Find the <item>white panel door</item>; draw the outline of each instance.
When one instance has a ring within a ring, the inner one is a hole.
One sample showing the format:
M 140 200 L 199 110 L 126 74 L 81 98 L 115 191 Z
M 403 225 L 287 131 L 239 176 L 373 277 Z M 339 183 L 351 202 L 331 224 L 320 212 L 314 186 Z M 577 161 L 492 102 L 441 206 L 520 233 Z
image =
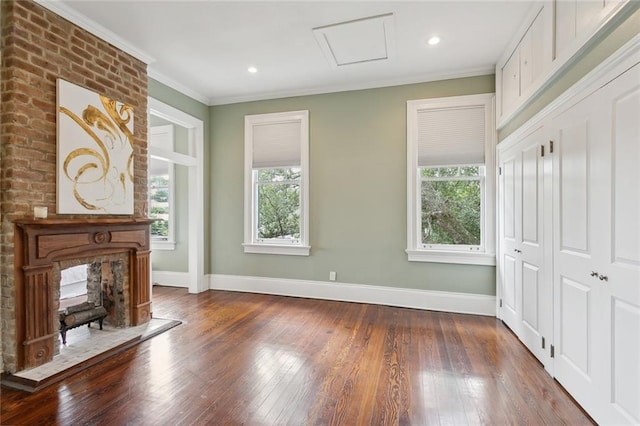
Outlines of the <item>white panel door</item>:
M 546 364 L 548 360 L 542 345 L 543 329 L 551 330 L 552 300 L 551 282 L 545 295 L 543 275 L 543 163 L 540 149 L 545 141 L 544 128 L 540 126 L 532 131 L 513 146 L 500 152 L 499 160 L 501 169 L 499 193 L 500 217 L 500 266 L 499 270 L 501 307 L 499 316 L 514 332 L 536 357 Z
M 596 383 L 597 369 L 602 367 L 596 360 L 598 346 L 602 343 L 596 341 L 600 322 L 594 313 L 600 292 L 600 281 L 593 275 L 595 262 L 600 256 L 599 233 L 604 225 L 594 206 L 600 203 L 600 184 L 593 172 L 599 166 L 604 148 L 602 141 L 595 141 L 591 131 L 597 116 L 594 112 L 594 98 L 588 97 L 553 118 L 552 127 L 555 141 L 553 186 L 554 222 L 554 332 L 555 355 L 554 368 L 555 377 L 572 395 L 582 405 L 587 409 L 596 405 Z
M 500 226 L 499 233 L 500 242 L 499 257 L 500 263 L 499 274 L 500 296 L 501 300 L 500 317 L 515 334 L 519 336 L 519 330 L 521 314 L 520 298 L 521 290 L 519 280 L 517 276 L 518 265 L 517 256 L 518 237 L 516 233 L 516 222 L 520 214 L 520 210 L 517 199 L 517 189 L 519 179 L 520 181 L 517 146 L 500 154 L 499 163 L 501 170 L 499 185 Z
M 596 266 L 602 293 L 599 308 L 603 313 L 603 335 L 599 340 L 602 344 L 604 372 L 600 389 L 605 393 L 601 399 L 604 404 L 601 417 L 596 420 L 603 424 L 640 424 L 640 65 L 636 65 L 599 91 L 598 102 L 602 107 L 600 114 L 603 124 L 593 130 L 598 140 L 610 141 L 610 151 L 603 184 L 608 189 L 599 200 L 605 215 L 603 226 L 609 230 L 610 236 L 601 243 L 606 249 L 605 255 Z
M 519 155 L 520 179 L 518 183 L 518 190 L 519 216 L 516 222 L 518 241 L 517 253 L 521 291 L 521 301 L 522 311 L 519 337 L 522 341 L 542 363 L 546 365 L 546 351 L 542 344 L 545 329 L 551 329 L 552 301 L 551 282 L 547 283 L 549 288 L 544 289 L 543 270 L 544 257 L 543 248 L 543 225 L 544 177 L 543 158 L 541 154 L 541 149 L 545 144 L 545 131 L 540 127 L 524 139 Z

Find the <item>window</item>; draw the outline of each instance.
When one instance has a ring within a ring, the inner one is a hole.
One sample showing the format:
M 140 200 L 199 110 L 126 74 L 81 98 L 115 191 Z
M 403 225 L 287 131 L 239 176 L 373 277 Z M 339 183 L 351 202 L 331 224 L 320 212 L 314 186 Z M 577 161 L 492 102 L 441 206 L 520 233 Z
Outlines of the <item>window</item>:
M 288 112 L 245 116 L 245 228 L 244 249 L 245 253 L 258 253 L 296 255 L 309 255 L 308 230 L 308 111 Z
M 175 166 L 173 162 L 167 160 L 162 154 L 168 152 L 172 152 L 174 148 L 174 134 L 172 125 L 163 125 L 150 128 L 150 138 L 149 181 L 149 217 L 156 219 L 151 225 L 151 238 L 152 248 L 158 250 L 175 250 L 174 224 L 175 222 L 174 205 L 175 196 L 174 191 L 174 172 Z
M 411 101 L 407 102 L 408 237 L 407 252 L 410 261 L 495 265 L 494 218 L 493 195 L 494 191 L 493 160 L 494 141 L 493 94 L 478 95 Z

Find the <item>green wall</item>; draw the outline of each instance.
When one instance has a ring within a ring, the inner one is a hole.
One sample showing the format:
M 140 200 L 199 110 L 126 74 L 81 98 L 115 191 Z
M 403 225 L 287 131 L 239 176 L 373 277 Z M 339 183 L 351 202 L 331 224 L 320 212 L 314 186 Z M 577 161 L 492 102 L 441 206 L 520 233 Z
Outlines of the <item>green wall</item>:
M 526 107 L 503 127 L 498 132 L 498 138 L 500 142 L 517 129 L 574 84 L 628 41 L 639 34 L 640 28 L 640 1 L 632 0 L 623 16 L 615 18 L 618 22 L 610 29 L 600 36 L 588 51 L 581 55 L 579 59 L 565 71 L 527 107 Z
M 406 245 L 406 100 L 494 92 L 494 75 L 383 88 L 216 106 L 210 108 L 211 140 L 210 174 L 211 178 L 211 228 L 210 273 L 221 274 L 328 281 L 329 271 L 336 271 L 338 282 L 495 295 L 495 267 L 407 262 Z M 310 110 L 310 233 L 311 257 L 254 254 L 244 254 L 243 249 L 243 181 L 244 115 L 277 112 L 293 110 Z

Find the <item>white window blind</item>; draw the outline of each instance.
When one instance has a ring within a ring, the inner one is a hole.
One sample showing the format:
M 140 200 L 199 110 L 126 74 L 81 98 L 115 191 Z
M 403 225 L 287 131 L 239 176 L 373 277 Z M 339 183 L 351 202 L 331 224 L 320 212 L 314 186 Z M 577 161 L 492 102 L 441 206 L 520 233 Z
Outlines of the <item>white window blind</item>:
M 293 121 L 259 124 L 252 125 L 253 145 L 253 155 L 252 168 L 261 168 L 293 167 L 301 165 L 301 121 Z
M 485 141 L 485 110 L 484 106 L 418 110 L 417 112 L 418 166 L 422 167 L 429 166 L 440 166 L 484 163 Z

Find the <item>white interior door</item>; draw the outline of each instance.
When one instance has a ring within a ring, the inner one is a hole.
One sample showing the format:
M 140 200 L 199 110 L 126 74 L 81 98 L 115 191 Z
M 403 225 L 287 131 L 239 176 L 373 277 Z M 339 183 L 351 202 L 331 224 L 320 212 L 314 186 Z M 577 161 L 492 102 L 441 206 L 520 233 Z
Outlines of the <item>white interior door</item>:
M 554 333 L 555 351 L 554 372 L 558 381 L 563 384 L 576 400 L 588 410 L 596 405 L 597 399 L 595 395 L 597 369 L 603 367 L 597 363 L 597 329 L 601 323 L 595 315 L 595 305 L 600 297 L 600 284 L 598 278 L 592 275 L 595 263 L 599 257 L 598 230 L 603 224 L 596 205 L 600 203 L 601 187 L 593 171 L 600 166 L 604 148 L 602 142 L 594 140 L 591 130 L 595 121 L 594 102 L 590 96 L 553 118 L 552 128 L 555 139 L 554 166 L 554 298 Z
M 517 275 L 518 268 L 516 255 L 518 237 L 516 233 L 516 221 L 520 214 L 517 199 L 517 190 L 519 178 L 518 151 L 518 145 L 499 153 L 499 164 L 501 171 L 499 183 L 499 237 L 500 241 L 499 254 L 500 267 L 498 271 L 500 286 L 500 317 L 515 334 L 519 336 L 519 329 L 521 313 L 520 299 L 520 284 Z
M 550 288 L 545 294 L 543 271 L 543 215 L 544 175 L 543 160 L 540 149 L 545 141 L 544 128 L 540 126 L 521 139 L 518 143 L 500 153 L 501 178 L 499 191 L 500 197 L 500 275 L 502 305 L 500 313 L 500 317 L 541 361 L 546 364 L 545 346 L 542 345 L 543 330 L 551 328 L 550 321 L 552 301 Z
M 516 256 L 518 260 L 517 264 L 519 269 L 517 273 L 520 277 L 521 297 L 520 339 L 542 363 L 546 364 L 547 358 L 545 348 L 542 343 L 545 328 L 551 314 L 552 299 L 550 298 L 551 292 L 545 292 L 543 276 L 543 235 L 544 171 L 541 150 L 546 140 L 543 127 L 539 127 L 525 138 L 519 152 L 519 179 L 517 184 L 519 215 L 516 221 L 518 239 Z M 552 283 L 547 283 L 550 288 Z
M 599 307 L 602 311 L 603 330 L 604 335 L 598 340 L 602 342 L 604 373 L 601 389 L 606 393 L 601 399 L 605 405 L 602 409 L 602 417 L 597 421 L 610 424 L 640 424 L 640 65 L 636 65 L 608 85 L 597 98 L 603 110 L 599 113 L 604 125 L 596 127 L 597 141 L 611 140 L 610 167 L 605 168 L 604 186 L 611 189 L 599 200 L 605 215 L 603 226 L 612 234 L 603 243 L 607 253 L 597 265 L 602 296 Z

